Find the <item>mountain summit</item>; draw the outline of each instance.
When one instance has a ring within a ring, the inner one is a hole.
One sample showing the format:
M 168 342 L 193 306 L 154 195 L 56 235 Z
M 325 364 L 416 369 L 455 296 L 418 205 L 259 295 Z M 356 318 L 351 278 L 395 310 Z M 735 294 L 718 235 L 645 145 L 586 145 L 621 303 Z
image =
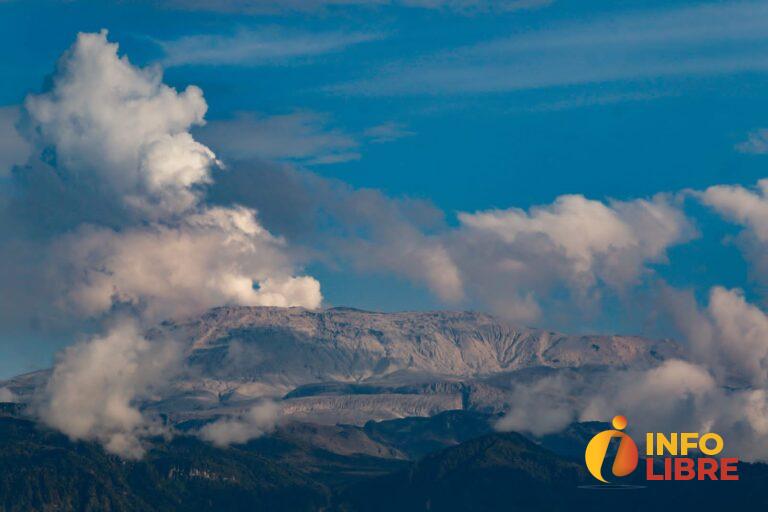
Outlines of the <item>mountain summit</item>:
M 238 413 L 266 396 L 281 401 L 284 416 L 326 423 L 354 423 L 411 416 L 430 416 L 446 410 L 470 409 L 493 413 L 503 412 L 511 399 L 509 393 L 515 383 L 536 375 L 561 372 L 579 380 L 607 368 L 647 368 L 680 354 L 681 348 L 671 341 L 652 341 L 641 337 L 599 335 L 575 336 L 537 329 L 520 327 L 487 314 L 449 311 L 381 313 L 342 308 L 319 310 L 267 307 L 218 307 L 196 317 L 166 322 L 148 332 L 149 338 L 172 338 L 182 343 L 185 353 L 185 369 L 164 397 L 144 406 L 165 414 L 172 421 L 205 420 L 219 415 Z M 5 386 L 23 398 L 45 378 L 39 373 L 9 381 Z

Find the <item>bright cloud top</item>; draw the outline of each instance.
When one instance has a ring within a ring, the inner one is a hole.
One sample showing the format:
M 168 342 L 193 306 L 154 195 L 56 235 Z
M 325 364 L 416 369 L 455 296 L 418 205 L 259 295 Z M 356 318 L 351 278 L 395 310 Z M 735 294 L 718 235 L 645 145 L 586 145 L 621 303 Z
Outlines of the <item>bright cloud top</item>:
M 193 139 L 188 130 L 193 124 L 202 124 L 207 105 L 199 88 L 192 86 L 180 93 L 163 84 L 160 70 L 155 68 L 141 69 L 132 65 L 126 57 L 117 57 L 117 44 L 108 43 L 106 30 L 98 34 L 80 34 L 75 45 L 60 58 L 50 91 L 28 97 L 25 105 L 34 133 L 39 134 L 38 146 L 55 148 L 55 162 L 73 175 L 95 181 L 117 195 L 128 205 L 155 217 L 159 214 L 182 212 L 194 206 L 200 197 L 194 187 L 210 181 L 210 168 L 216 162 L 213 152 Z

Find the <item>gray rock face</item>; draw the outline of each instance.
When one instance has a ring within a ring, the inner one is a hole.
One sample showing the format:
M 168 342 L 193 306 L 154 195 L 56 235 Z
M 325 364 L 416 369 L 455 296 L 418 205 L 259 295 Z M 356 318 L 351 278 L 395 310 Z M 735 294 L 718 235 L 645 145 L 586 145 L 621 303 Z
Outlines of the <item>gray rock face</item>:
M 314 382 L 362 382 L 384 378 L 399 373 L 417 373 L 465 378 L 482 376 L 537 366 L 560 368 L 597 365 L 646 367 L 677 354 L 680 349 L 670 341 L 652 341 L 632 336 L 571 336 L 535 329 L 521 328 L 481 313 L 451 312 L 374 313 L 342 308 L 314 311 L 297 308 L 228 307 L 214 309 L 201 317 L 165 327 L 186 338 L 190 345 L 190 360 L 209 376 L 251 379 L 294 387 Z
M 345 308 L 311 311 L 299 308 L 223 307 L 184 321 L 164 324 L 158 333 L 182 339 L 188 346 L 188 359 L 193 376 L 178 384 L 185 400 L 210 398 L 212 410 L 230 410 L 262 396 L 282 397 L 284 414 L 304 420 L 353 423 L 410 416 L 430 416 L 446 410 L 480 407 L 487 412 L 502 410 L 506 405 L 506 389 L 492 378 L 528 369 L 583 369 L 586 373 L 602 367 L 646 368 L 680 354 L 680 348 L 671 341 L 654 341 L 632 336 L 571 336 L 542 330 L 519 327 L 485 314 L 469 312 L 428 312 L 374 313 Z M 177 407 L 175 413 L 181 413 L 190 406 Z
M 560 371 L 586 378 L 603 368 L 647 368 L 682 354 L 679 346 L 669 341 L 654 341 L 632 336 L 571 336 L 543 330 L 519 327 L 485 314 L 469 312 L 425 312 L 377 313 L 341 308 L 313 311 L 297 308 L 247 307 L 220 307 L 192 319 L 164 323 L 149 333 L 150 337 L 170 336 L 185 344 L 188 370 L 174 384 L 170 392 L 145 408 L 166 414 L 172 422 L 200 421 L 223 414 L 241 413 L 264 396 L 281 400 L 284 416 L 313 422 L 362 424 L 368 421 L 414 416 L 432 416 L 443 411 L 460 409 L 499 413 L 509 405 L 511 386 L 528 376 Z M 2 383 L 21 397 L 28 396 L 48 373 L 42 372 Z

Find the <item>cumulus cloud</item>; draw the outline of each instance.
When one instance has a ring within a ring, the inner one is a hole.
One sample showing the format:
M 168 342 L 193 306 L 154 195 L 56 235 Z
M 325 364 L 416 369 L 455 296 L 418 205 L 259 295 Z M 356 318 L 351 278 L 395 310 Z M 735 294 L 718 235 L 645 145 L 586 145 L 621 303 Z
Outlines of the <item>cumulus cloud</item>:
M 292 262 L 284 252 L 285 243 L 262 228 L 255 219 L 253 211 L 245 208 L 210 208 L 198 214 L 186 216 L 179 225 L 153 225 L 117 231 L 89 226 L 58 240 L 54 249 L 62 274 L 77 277 L 68 287 L 67 298 L 78 312 L 87 316 L 95 316 L 108 311 L 118 304 L 130 304 L 139 310 L 145 318 L 157 320 L 200 312 L 218 305 L 231 304 L 245 305 L 318 307 L 322 300 L 319 283 L 311 277 L 292 277 Z
M 532 208 L 530 212 L 517 209 L 460 214 L 459 218 L 462 224 L 470 230 L 496 237 L 505 244 L 511 246 L 527 238 L 540 237 L 570 261 L 574 272 L 589 283 L 596 279 L 598 262 L 615 266 L 623 265 L 625 259 L 618 254 L 628 250 L 638 256 L 630 258 L 631 269 L 615 271 L 619 280 L 625 276 L 631 279 L 638 271 L 637 260 L 655 260 L 662 256 L 666 248 L 683 236 L 686 227 L 685 218 L 661 198 L 654 201 L 639 200 L 631 202 L 617 202 L 609 205 L 577 195 L 559 196 L 552 205 Z
M 283 29 L 266 27 L 258 30 L 242 30 L 232 35 L 198 35 L 188 36 L 173 40 L 159 42 L 165 53 L 163 64 L 168 67 L 188 64 L 201 65 L 264 65 L 291 62 L 295 63 L 319 55 L 340 51 L 350 46 L 382 38 L 379 34 L 371 33 L 340 32 L 318 33 L 287 31 Z
M 667 289 L 662 292 L 660 304 L 673 316 L 678 330 L 686 342 L 692 359 L 705 366 L 716 376 L 719 383 L 732 387 L 768 387 L 768 315 L 756 306 L 747 302 L 741 290 L 730 290 L 717 286 L 710 290 L 707 306 L 703 308 L 698 305 L 693 295 L 689 292 Z
M 711 365 L 715 366 L 724 380 L 731 378 L 755 386 L 768 386 L 768 316 L 761 310 L 755 306 L 747 303 L 742 293 L 737 290 L 727 290 L 721 287 L 711 289 L 707 311 L 711 326 L 711 337 L 694 338 L 694 348 L 704 354 Z
M 225 447 L 234 444 L 240 444 L 261 436 L 273 430 L 279 417 L 280 409 L 279 405 L 271 401 L 265 401 L 252 407 L 243 414 L 234 417 L 222 418 L 202 428 L 199 434 L 202 438 L 211 442 L 217 446 Z
M 152 217 L 189 210 L 199 201 L 199 192 L 196 187 L 210 181 L 210 168 L 216 162 L 213 152 L 193 139 L 188 130 L 193 124 L 202 124 L 207 105 L 199 88 L 190 86 L 180 93 L 162 83 L 162 74 L 158 67 L 142 69 L 132 65 L 126 57 L 118 57 L 116 44 L 108 43 L 106 30 L 96 34 L 79 34 L 76 43 L 60 58 L 50 91 L 27 97 L 25 107 L 36 146 L 53 151 L 50 157 L 58 168 L 74 179 L 87 181 L 119 199 L 127 206 L 138 209 Z
M 180 361 L 180 353 L 175 344 L 151 342 L 142 335 L 138 326 L 133 321 L 121 321 L 105 334 L 69 347 L 60 356 L 38 406 L 38 413 L 43 421 L 73 438 L 101 441 L 107 451 L 128 458 L 140 458 L 145 453 L 141 438 L 162 433 L 163 429 L 156 419 L 146 417 L 138 408 L 138 401 L 149 398 L 165 385 Z
M 768 178 L 758 181 L 756 189 L 750 189 L 737 185 L 718 185 L 707 188 L 700 196 L 703 202 L 714 209 L 729 220 L 736 222 L 748 228 L 760 242 L 768 242 Z
M 107 41 L 105 30 L 97 34 L 82 34 L 60 60 L 48 91 L 28 97 L 24 105 L 34 145 L 46 162 L 31 161 L 18 175 L 25 202 L 50 202 L 67 201 L 68 193 L 80 202 L 68 224 L 50 234 L 50 240 L 34 242 L 49 256 L 42 262 L 50 296 L 85 317 L 99 316 L 122 304 L 129 304 L 147 320 L 196 312 L 218 304 L 275 305 L 317 307 L 321 301 L 319 285 L 313 278 L 292 276 L 297 263 L 289 253 L 284 240 L 269 233 L 258 223 L 255 210 L 231 204 L 208 208 L 201 185 L 213 183 L 211 172 L 218 162 L 210 149 L 194 139 L 188 130 L 194 124 L 202 124 L 207 106 L 198 87 L 190 86 L 180 93 L 163 84 L 160 69 L 140 69 L 118 54 L 117 45 Z M 60 214 L 45 211 L 29 216 L 22 210 L 24 220 L 47 226 L 55 225 Z M 33 179 L 42 173 L 57 177 L 52 186 L 39 186 Z M 125 207 L 125 214 L 99 215 L 110 207 Z
M 718 432 L 726 437 L 726 454 L 738 456 L 744 460 L 764 460 L 768 452 L 755 446 L 764 446 L 768 432 L 768 406 L 764 389 L 727 390 L 714 376 L 706 364 L 671 358 L 648 370 L 639 370 L 612 368 L 591 376 L 580 385 L 559 375 L 546 377 L 516 386 L 511 396 L 509 412 L 495 425 L 496 430 L 529 432 L 539 436 L 559 431 L 574 421 L 608 421 L 617 414 L 625 414 L 629 419 L 629 433 L 639 433 L 634 439 L 642 445 L 645 432 L 660 431 Z
M 30 144 L 18 133 L 17 126 L 20 120 L 20 109 L 16 106 L 0 107 L 0 177 L 9 174 L 11 170 L 15 165 L 19 165 L 25 163 L 29 156 L 31 149 Z
M 661 429 L 671 431 L 706 431 L 711 427 L 716 416 L 709 408 L 713 400 L 717 402 L 726 400 L 724 393 L 705 366 L 679 359 L 670 359 L 649 370 L 607 368 L 594 374 L 584 374 L 581 379 L 566 378 L 562 373 L 546 376 L 516 385 L 510 397 L 510 411 L 494 425 L 497 430 L 530 432 L 537 437 L 559 431 L 574 421 L 605 421 L 617 414 L 625 414 L 630 420 L 630 426 L 636 432 L 657 431 Z
M 703 191 L 695 193 L 705 205 L 709 206 L 727 220 L 735 223 L 745 228 L 737 239 L 738 245 L 752 265 L 751 272 L 754 278 L 763 283 L 768 282 L 768 257 L 766 257 L 768 246 L 768 179 L 758 180 L 757 187 L 749 188 L 737 185 L 719 185 L 710 187 Z
M 173 342 L 145 338 L 141 333 L 160 319 L 197 313 L 221 304 L 319 307 L 322 300 L 319 283 L 310 276 L 296 276 L 300 261 L 282 238 L 273 235 L 260 224 L 254 209 L 230 203 L 209 205 L 205 194 L 219 165 L 213 151 L 193 138 L 190 127 L 202 124 L 207 105 L 200 89 L 190 86 L 180 92 L 162 83 L 160 68 L 140 68 L 131 64 L 102 33 L 79 34 L 73 46 L 62 56 L 45 92 L 26 97 L 20 125 L 32 148 L 31 157 L 10 176 L 15 193 L 1 198 L 4 243 L 0 244 L 0 260 L 15 274 L 1 283 L 3 296 L 18 297 L 12 311 L 25 318 L 50 317 L 48 310 L 58 312 L 78 328 L 87 323 L 92 330 L 107 326 L 102 333 L 68 348 L 59 356 L 45 392 L 38 397 L 34 408 L 45 422 L 75 439 L 98 440 L 108 451 L 130 458 L 142 457 L 146 437 L 165 432 L 156 420 L 142 413 L 141 404 L 156 399 L 180 366 L 180 351 Z M 131 319 L 115 323 L 115 316 L 130 315 Z
M 504 432 L 511 430 L 529 432 L 538 436 L 560 431 L 573 421 L 605 421 L 617 414 L 625 414 L 631 419 L 631 429 L 637 432 L 664 430 L 675 431 L 708 430 L 716 417 L 710 411 L 711 400 L 725 401 L 725 397 L 716 380 L 704 366 L 680 359 L 670 359 L 649 370 L 606 369 L 595 375 L 588 375 L 580 383 L 561 374 L 544 377 L 516 385 L 510 399 L 510 410 L 494 427 Z
M 650 200 L 599 202 L 576 194 L 558 197 L 552 204 L 532 208 L 527 212 L 520 209 L 497 210 L 458 214 L 462 226 L 452 238 L 452 250 L 458 254 L 459 267 L 468 276 L 466 280 L 476 285 L 476 293 L 486 297 L 498 312 L 523 321 L 533 321 L 540 310 L 536 297 L 547 296 L 555 288 L 564 286 L 582 300 L 599 291 L 599 285 L 618 290 L 637 283 L 649 270 L 647 265 L 665 261 L 667 249 L 672 245 L 686 241 L 693 235 L 693 228 L 683 213 L 666 196 L 657 196 Z

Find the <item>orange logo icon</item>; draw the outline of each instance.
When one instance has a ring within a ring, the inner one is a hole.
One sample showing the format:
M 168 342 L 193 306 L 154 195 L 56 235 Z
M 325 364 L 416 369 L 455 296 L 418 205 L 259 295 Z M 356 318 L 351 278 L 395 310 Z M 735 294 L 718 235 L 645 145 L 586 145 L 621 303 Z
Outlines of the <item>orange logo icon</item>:
M 612 423 L 615 430 L 606 430 L 595 435 L 588 444 L 585 453 L 585 459 L 587 468 L 592 475 L 601 482 L 609 483 L 602 475 L 602 467 L 612 438 L 620 438 L 620 444 L 612 468 L 613 475 L 617 477 L 623 477 L 632 473 L 638 465 L 638 447 L 629 435 L 621 431 L 627 427 L 627 420 L 624 416 L 618 415 L 613 418 Z

